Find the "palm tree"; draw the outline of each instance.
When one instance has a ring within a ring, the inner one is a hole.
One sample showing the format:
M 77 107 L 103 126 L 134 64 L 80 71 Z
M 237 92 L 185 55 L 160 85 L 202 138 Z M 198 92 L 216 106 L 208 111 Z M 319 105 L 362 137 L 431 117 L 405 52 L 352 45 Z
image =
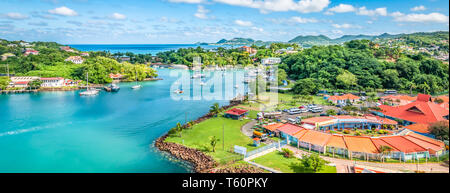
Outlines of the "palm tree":
M 176 131 L 180 133 L 180 137 L 182 137 L 182 128 L 183 130 L 181 123 L 178 122 L 176 126 Z
M 210 139 L 210 144 L 212 147 L 213 152 L 215 152 L 215 147 L 218 141 L 221 141 L 219 139 L 214 136 L 210 136 L 209 141 Z
M 210 113 L 213 113 L 215 115 L 219 114 L 221 110 L 219 104 L 218 103 L 214 103 L 210 108 Z
M 384 157 L 389 154 L 391 154 L 389 153 L 393 150 L 392 147 L 388 146 L 380 146 L 380 149 L 381 159 L 384 163 Z
M 416 84 L 413 82 L 409 82 L 408 81 L 407 86 L 410 87 L 410 95 L 412 95 L 412 89 L 415 88 L 416 88 Z

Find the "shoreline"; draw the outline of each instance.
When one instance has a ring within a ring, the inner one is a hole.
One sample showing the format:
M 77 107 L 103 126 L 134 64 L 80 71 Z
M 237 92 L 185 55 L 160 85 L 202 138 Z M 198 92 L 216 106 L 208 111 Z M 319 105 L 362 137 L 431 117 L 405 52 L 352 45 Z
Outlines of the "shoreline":
M 38 89 L 34 89 L 30 90 L 29 89 L 19 90 L 0 90 L 0 94 L 15 94 L 30 93 L 49 92 L 59 92 L 74 91 L 86 89 L 85 86 L 79 86 L 75 87 L 42 87 Z M 148 78 L 141 81 L 137 81 L 140 82 L 144 82 L 153 81 L 164 80 L 161 78 Z M 104 88 L 104 84 L 98 84 L 91 87 L 95 88 L 102 89 Z M 134 81 L 120 81 L 126 83 L 132 82 L 136 82 Z
M 220 166 L 225 166 L 218 163 L 210 156 L 206 154 L 199 150 L 192 148 L 179 144 L 171 142 L 165 142 L 165 139 L 169 136 L 168 132 L 155 140 L 151 145 L 153 145 L 160 151 L 168 153 L 168 155 L 187 162 L 192 165 L 193 171 L 197 173 L 262 173 L 262 170 L 253 166 L 237 167 L 236 166 L 229 168 L 220 168 Z M 194 125 L 211 118 L 215 115 L 209 112 L 204 115 L 193 121 Z M 240 105 L 241 103 L 234 100 L 230 100 L 230 104 L 226 106 L 222 106 L 221 109 L 228 109 Z M 187 127 L 185 123 L 182 127 L 183 129 Z

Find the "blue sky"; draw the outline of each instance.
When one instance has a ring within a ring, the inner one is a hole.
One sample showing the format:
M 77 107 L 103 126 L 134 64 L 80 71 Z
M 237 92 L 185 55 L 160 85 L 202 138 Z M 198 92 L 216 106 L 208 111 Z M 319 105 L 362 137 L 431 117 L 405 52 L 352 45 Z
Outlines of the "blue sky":
M 0 38 L 11 40 L 42 41 L 53 41 L 66 44 L 147 44 L 215 42 L 223 38 L 230 39 L 236 37 L 252 38 L 257 40 L 272 41 L 287 41 L 299 35 L 326 35 L 333 38 L 348 34 L 365 34 L 374 35 L 387 32 L 392 34 L 442 30 L 449 31 L 449 0 L 396 0 L 390 1 L 368 0 L 233 0 L 104 0 L 2 0 L 0 3 Z

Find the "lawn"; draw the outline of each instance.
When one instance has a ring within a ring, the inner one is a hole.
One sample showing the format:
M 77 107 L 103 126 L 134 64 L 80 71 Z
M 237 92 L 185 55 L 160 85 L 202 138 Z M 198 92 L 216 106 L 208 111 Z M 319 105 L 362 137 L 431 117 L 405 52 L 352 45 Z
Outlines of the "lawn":
M 278 151 L 273 151 L 275 152 L 272 152 L 252 160 L 254 162 L 280 171 L 286 173 L 314 173 L 312 170 L 304 168 L 305 167 L 300 166 L 300 162 L 298 158 L 292 157 L 294 158 L 288 158 L 284 157 L 282 153 Z M 316 173 L 336 173 L 336 167 L 326 165 L 319 171 Z
M 229 161 L 242 159 L 244 156 L 229 152 L 233 151 L 234 145 L 242 146 L 247 148 L 247 152 L 258 148 L 253 146 L 253 140 L 241 133 L 240 129 L 243 125 L 251 121 L 251 119 L 236 120 L 225 118 L 220 115 L 219 116 L 204 121 L 195 125 L 190 129 L 183 130 L 181 138 L 179 135 L 170 136 L 165 140 L 168 142 L 172 142 L 185 145 L 185 146 L 198 149 L 213 157 L 217 161 L 222 164 L 228 163 Z M 212 148 L 209 139 L 210 136 L 215 136 L 220 139 L 216 146 L 216 151 L 212 153 Z M 249 117 L 256 117 L 256 112 L 250 111 L 249 113 Z M 223 126 L 225 135 L 223 141 Z M 260 147 L 265 146 L 262 143 Z M 224 148 L 223 148 L 223 142 L 224 140 Z
M 312 96 L 312 101 L 305 101 L 307 100 L 300 101 L 300 99 L 294 99 L 295 94 L 287 93 L 273 93 L 265 92 L 267 93 L 262 93 L 260 94 L 258 99 L 258 103 L 248 104 L 244 105 L 254 108 L 258 108 L 263 109 L 262 107 L 265 106 L 265 111 L 273 111 L 278 109 L 279 110 L 292 108 L 311 103 L 322 105 L 329 105 L 329 103 L 321 96 Z

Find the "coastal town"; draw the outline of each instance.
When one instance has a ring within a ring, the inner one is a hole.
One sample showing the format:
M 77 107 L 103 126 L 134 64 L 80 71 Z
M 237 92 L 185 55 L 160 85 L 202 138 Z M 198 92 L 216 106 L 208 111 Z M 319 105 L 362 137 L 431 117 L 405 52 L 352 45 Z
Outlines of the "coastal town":
M 97 71 L 84 71 L 78 79 L 72 76 L 37 76 L 32 73 L 23 74 L 10 72 L 8 61 L 14 61 L 16 54 L 6 53 L 1 56 L 7 70 L 2 76 L 8 79 L 1 92 L 7 94 L 44 91 L 64 91 L 84 89 L 88 92 L 90 87 L 98 90 L 102 88 L 110 92 L 116 92 L 120 89 L 116 84 L 123 82 L 151 80 L 158 80 L 156 73 L 147 74 L 143 77 L 137 77 L 137 72 L 133 73 L 133 66 L 137 62 L 143 62 L 142 69 L 181 69 L 194 71 L 192 78 L 206 80 L 207 76 L 201 73 L 217 72 L 225 75 L 226 71 L 245 70 L 242 84 L 248 88 L 245 94 L 234 97 L 229 106 L 220 107 L 216 104 L 212 106 L 210 112 L 196 120 L 180 124 L 155 141 L 154 145 L 162 151 L 166 151 L 176 158 L 190 162 L 196 172 L 271 173 L 380 173 L 448 172 L 448 138 L 443 130 L 448 129 L 449 109 L 448 92 L 437 87 L 431 88 L 426 82 L 422 84 L 411 82 L 408 86 L 392 87 L 388 89 L 355 89 L 356 81 L 348 83 L 345 79 L 359 79 L 348 71 L 343 71 L 336 79 L 342 86 L 332 89 L 316 86 L 318 81 L 294 80 L 294 76 L 288 76 L 293 72 L 284 66 L 295 56 L 305 53 L 314 48 L 303 48 L 296 44 L 272 44 L 268 46 L 240 46 L 236 48 L 218 48 L 207 50 L 197 48 L 201 54 L 190 61 L 188 65 L 178 59 L 167 58 L 164 52 L 150 58 L 139 55 L 117 53 L 101 59 L 116 65 L 128 65 L 130 70 L 126 72 L 118 70 L 106 71 L 95 81 L 89 81 L 89 73 L 97 74 Z M 62 63 L 84 69 L 85 62 L 93 59 L 97 62 L 100 52 L 81 52 L 69 46 L 52 46 L 59 52 L 66 55 Z M 385 44 L 360 41 L 353 42 L 343 45 L 348 47 L 353 44 L 368 44 L 371 49 L 393 49 L 400 53 L 379 57 L 389 62 L 403 60 L 397 55 L 404 54 L 421 54 L 398 46 L 392 42 L 403 42 L 402 39 L 394 39 Z M 8 43 L 7 47 L 22 50 L 21 57 L 39 56 L 40 52 L 33 47 L 42 48 L 31 43 L 21 41 L 16 44 Z M 219 65 L 206 56 L 216 56 L 218 60 L 230 52 L 235 55 L 248 57 L 248 59 L 240 58 L 228 65 Z M 256 81 L 264 82 L 266 89 L 257 91 Z M 448 65 L 448 58 L 442 58 L 442 63 Z M 309 162 L 317 162 L 317 167 L 309 166 Z M 206 82 L 201 82 L 201 86 L 207 86 Z M 273 82 L 276 87 L 269 87 Z M 399 92 L 393 88 L 401 88 Z M 392 82 L 386 82 L 387 87 Z M 342 81 L 339 76 L 345 77 Z

